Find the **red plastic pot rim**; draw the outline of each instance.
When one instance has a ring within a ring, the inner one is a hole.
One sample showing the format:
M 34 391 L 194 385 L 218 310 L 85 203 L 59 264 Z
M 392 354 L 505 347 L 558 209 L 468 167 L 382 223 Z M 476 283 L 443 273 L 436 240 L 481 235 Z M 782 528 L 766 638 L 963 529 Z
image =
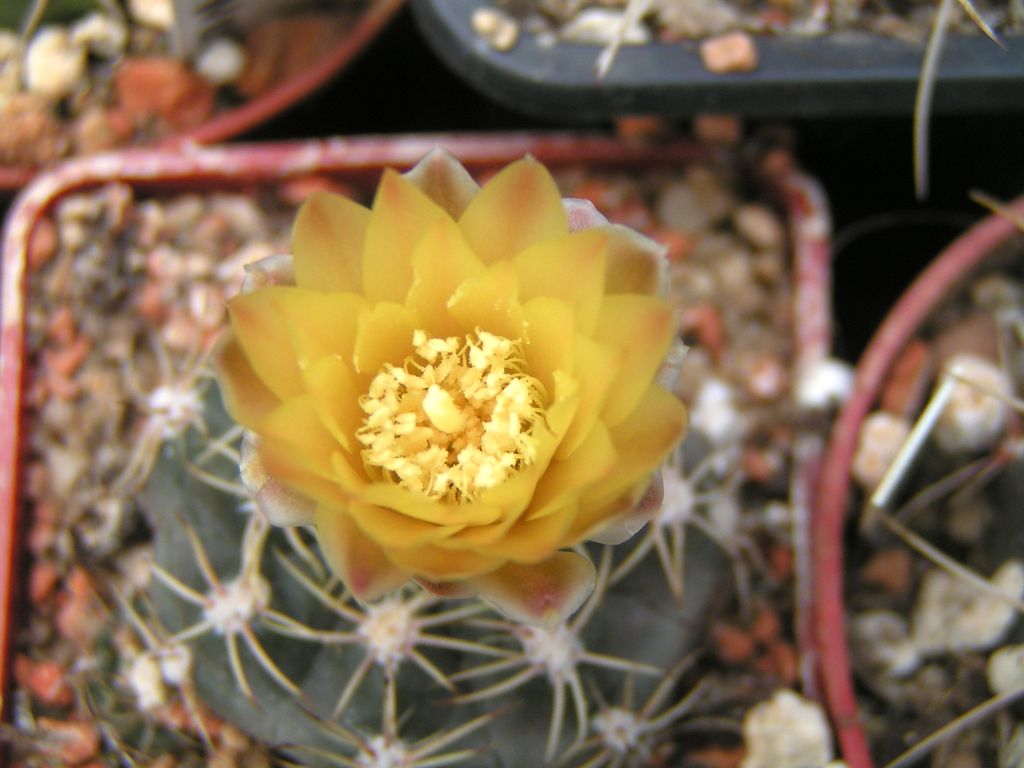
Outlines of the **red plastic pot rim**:
M 851 484 L 850 467 L 862 423 L 879 396 L 885 377 L 897 357 L 935 307 L 963 283 L 963 277 L 979 266 L 992 251 L 1020 230 L 1006 216 L 991 215 L 971 228 L 942 251 L 911 285 L 881 323 L 858 364 L 852 395 L 842 408 L 833 427 L 818 487 L 813 534 L 815 581 L 814 614 L 824 694 L 848 768 L 874 768 L 858 713 L 845 630 L 845 607 L 843 595 L 843 535 Z M 1024 216 L 1024 196 L 1008 206 L 1015 215 Z
M 268 185 L 315 174 L 346 175 L 355 179 L 378 175 L 385 167 L 408 168 L 437 145 L 448 149 L 470 170 L 480 171 L 530 154 L 549 166 L 590 165 L 606 168 L 665 168 L 713 157 L 715 150 L 683 140 L 656 143 L 632 142 L 598 135 L 510 133 L 481 135 L 419 135 L 349 138 L 215 148 L 139 149 L 75 159 L 37 177 L 15 200 L 8 215 L 3 235 L 0 342 L 0 693 L 7 690 L 20 528 L 19 466 L 23 439 L 21 424 L 25 361 L 24 331 L 28 250 L 34 227 L 63 196 L 116 181 L 147 190 L 165 191 Z M 795 327 L 798 365 L 809 364 L 827 354 L 830 341 L 829 272 L 830 239 L 829 214 L 822 189 L 812 180 L 789 167 L 777 177 L 765 180 L 765 188 L 776 196 L 785 210 L 791 233 L 796 289 Z M 801 632 L 806 659 L 815 658 L 807 630 Z
M 185 133 L 171 135 L 157 142 L 157 147 L 167 147 L 185 144 L 214 144 L 239 136 L 281 113 L 319 89 L 339 73 L 373 41 L 404 4 L 404 0 L 369 0 L 369 5 L 346 35 L 314 65 L 295 75 L 286 79 L 241 105 L 218 113 L 198 127 Z M 41 169 L 31 166 L 0 165 L 0 190 L 16 190 L 28 183 Z

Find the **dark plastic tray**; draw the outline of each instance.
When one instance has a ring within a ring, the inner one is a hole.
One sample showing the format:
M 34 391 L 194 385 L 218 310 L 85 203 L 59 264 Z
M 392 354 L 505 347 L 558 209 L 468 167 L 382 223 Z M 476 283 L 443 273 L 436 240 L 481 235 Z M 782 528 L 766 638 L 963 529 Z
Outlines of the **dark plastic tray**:
M 721 76 L 707 72 L 700 63 L 697 42 L 665 43 L 623 47 L 606 79 L 597 81 L 594 68 L 600 47 L 561 43 L 542 48 L 529 33 L 521 34 L 517 46 L 510 52 L 496 52 L 472 31 L 470 19 L 475 8 L 492 4 L 486 0 L 416 0 L 411 4 L 421 30 L 438 56 L 459 75 L 490 98 L 520 112 L 561 121 L 592 122 L 628 114 L 656 114 L 680 118 L 703 112 L 728 112 L 754 116 L 785 116 L 911 114 L 924 46 L 853 32 L 811 38 L 759 37 L 760 66 L 755 72 Z M 950 37 L 945 43 L 933 109 L 939 112 L 1024 111 L 1024 36 L 1004 38 L 1005 51 L 980 34 Z

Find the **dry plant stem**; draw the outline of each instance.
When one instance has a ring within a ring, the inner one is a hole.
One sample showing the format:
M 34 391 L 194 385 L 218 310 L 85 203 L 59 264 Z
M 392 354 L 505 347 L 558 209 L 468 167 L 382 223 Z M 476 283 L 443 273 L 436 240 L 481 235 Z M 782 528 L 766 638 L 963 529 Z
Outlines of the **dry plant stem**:
M 596 63 L 596 76 L 598 80 L 603 80 L 612 66 L 629 28 L 636 24 L 651 8 L 653 0 L 629 0 L 626 10 L 621 19 L 612 42 L 601 51 Z
M 954 0 L 941 0 L 933 23 L 924 58 L 916 92 L 913 123 L 914 171 L 916 197 L 920 200 L 927 198 L 929 183 L 928 173 L 929 141 L 928 131 L 933 97 L 940 59 L 946 36 Z
M 947 371 L 936 390 L 871 497 L 865 516 L 865 524 L 870 525 L 872 512 L 884 510 L 889 507 L 895 494 L 936 423 L 952 394 L 956 381 Z
M 972 190 L 969 194 L 970 199 L 994 213 L 1004 217 L 1011 221 L 1024 233 L 1024 216 L 1010 209 L 1004 202 L 1000 201 L 984 192 L 977 190 Z
M 930 735 L 916 745 L 885 765 L 883 768 L 906 768 L 920 761 L 936 748 L 952 739 L 961 732 L 979 724 L 1024 697 L 1024 687 L 990 698 L 966 712 Z
M 31 12 L 25 21 L 21 33 L 24 40 L 27 41 L 31 38 L 40 25 L 49 5 L 49 0 L 35 0 L 32 6 Z
M 977 491 L 981 487 L 971 481 L 979 477 L 983 480 L 993 477 L 992 468 L 1000 469 L 1005 462 L 1001 461 L 1001 453 L 997 451 L 995 455 L 982 457 L 960 468 L 930 484 L 913 495 L 911 499 L 896 512 L 895 518 L 902 522 L 906 522 L 920 512 L 930 507 L 947 496 L 953 497 L 965 490 Z M 964 494 L 960 498 L 968 498 L 970 494 Z
M 1001 600 L 1011 606 L 1020 613 L 1024 614 L 1024 602 L 1000 590 L 974 571 L 964 566 L 935 547 L 892 517 L 888 512 L 878 509 L 876 513 L 878 521 L 919 553 L 937 566 L 968 583 L 979 591 L 987 595 Z

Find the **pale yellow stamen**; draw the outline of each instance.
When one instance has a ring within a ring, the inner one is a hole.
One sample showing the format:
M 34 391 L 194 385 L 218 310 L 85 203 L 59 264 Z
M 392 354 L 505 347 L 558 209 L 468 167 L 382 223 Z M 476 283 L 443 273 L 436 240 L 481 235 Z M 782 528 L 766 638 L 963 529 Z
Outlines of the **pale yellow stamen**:
M 543 421 L 542 395 L 539 381 L 521 372 L 521 342 L 478 330 L 464 338 L 428 338 L 424 331 L 416 331 L 413 340 L 415 351 L 400 367 L 386 364 L 373 380 L 359 404 L 367 416 L 356 435 L 365 447 L 362 456 L 368 466 L 381 468 L 387 478 L 415 492 L 446 501 L 469 501 L 484 489 L 492 487 L 534 462 L 538 445 L 534 432 Z

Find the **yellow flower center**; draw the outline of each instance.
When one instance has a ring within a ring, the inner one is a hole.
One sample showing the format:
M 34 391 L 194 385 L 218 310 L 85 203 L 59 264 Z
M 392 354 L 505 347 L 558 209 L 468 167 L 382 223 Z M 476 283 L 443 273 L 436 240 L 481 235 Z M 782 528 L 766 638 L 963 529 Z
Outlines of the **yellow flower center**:
M 543 419 L 541 383 L 522 372 L 521 342 L 478 330 L 464 337 L 428 338 L 424 331 L 416 330 L 413 340 L 415 352 L 399 367 L 387 363 L 374 378 L 359 404 L 367 416 L 356 435 L 365 447 L 362 454 L 366 464 L 382 469 L 388 479 L 417 493 L 445 501 L 472 501 L 481 490 L 493 487 L 536 460 L 537 442 L 534 432 Z

